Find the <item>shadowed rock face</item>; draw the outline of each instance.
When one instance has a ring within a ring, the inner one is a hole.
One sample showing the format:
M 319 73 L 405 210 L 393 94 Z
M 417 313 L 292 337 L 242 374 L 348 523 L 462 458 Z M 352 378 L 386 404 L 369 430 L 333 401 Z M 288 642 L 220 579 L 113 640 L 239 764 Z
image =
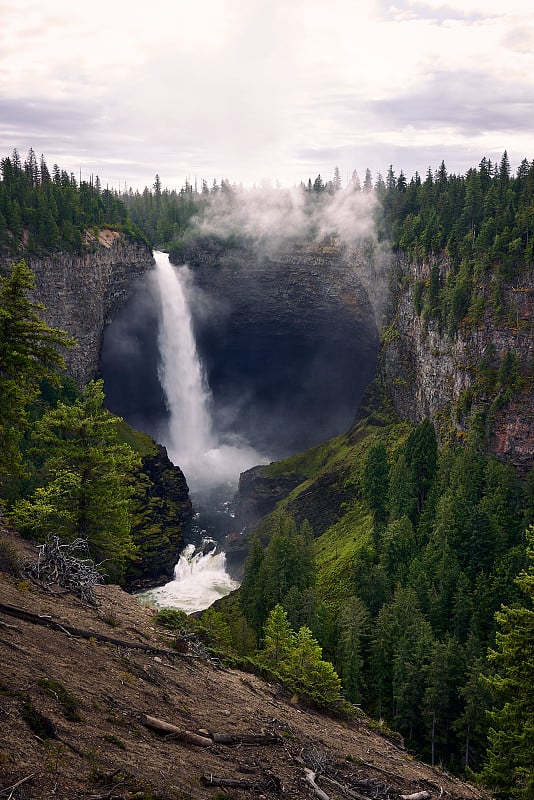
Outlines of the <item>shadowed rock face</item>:
M 197 250 L 190 248 L 184 258 L 193 271 L 195 292 L 191 306 L 197 344 L 213 397 L 213 415 L 216 429 L 223 434 L 244 436 L 255 448 L 276 459 L 305 448 L 348 429 L 364 388 L 374 375 L 378 348 L 378 332 L 372 307 L 357 266 L 344 249 L 336 246 L 297 245 L 269 254 L 241 248 L 214 249 L 204 246 Z M 123 415 L 129 422 L 156 436 L 166 415 L 157 375 L 157 303 L 147 283 L 141 284 L 106 334 L 102 362 L 108 401 L 113 410 Z
M 49 325 L 63 329 L 77 340 L 76 346 L 65 353 L 67 370 L 81 387 L 99 375 L 101 349 L 105 325 L 109 324 L 128 295 L 136 278 L 151 270 L 154 263 L 152 253 L 148 246 L 131 240 L 116 231 L 101 229 L 98 238 L 91 237 L 87 250 L 82 256 L 75 253 L 59 252 L 37 257 L 30 255 L 24 256 L 35 276 L 35 286 L 34 299 L 45 306 L 43 317 Z

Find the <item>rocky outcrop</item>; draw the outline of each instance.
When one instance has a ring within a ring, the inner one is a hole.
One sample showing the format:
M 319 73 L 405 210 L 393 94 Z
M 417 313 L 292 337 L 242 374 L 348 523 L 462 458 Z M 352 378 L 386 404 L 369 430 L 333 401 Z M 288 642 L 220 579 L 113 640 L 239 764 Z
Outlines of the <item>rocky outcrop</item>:
M 273 510 L 278 502 L 288 495 L 291 491 L 303 481 L 305 477 L 292 475 L 273 477 L 265 476 L 263 466 L 258 466 L 241 473 L 236 500 L 236 511 L 235 524 L 239 531 L 252 530 L 261 518 L 265 516 Z
M 142 480 L 136 497 L 138 512 L 132 531 L 134 541 L 139 549 L 139 560 L 132 562 L 128 570 L 127 583 L 130 588 L 138 588 L 157 585 L 171 579 L 181 551 L 184 545 L 184 529 L 192 518 L 193 510 L 187 483 L 182 470 L 171 462 L 165 448 L 156 444 L 153 452 L 143 457 L 141 470 Z
M 384 330 L 381 363 L 382 373 L 390 396 L 396 409 L 401 416 L 416 422 L 428 417 L 432 419 L 442 440 L 453 438 L 465 440 L 473 436 L 475 424 L 481 427 L 488 449 L 500 459 L 514 465 L 523 474 L 534 464 L 534 406 L 532 369 L 534 364 L 534 271 L 524 272 L 521 279 L 503 289 L 501 308 L 498 315 L 493 304 L 491 286 L 476 287 L 482 303 L 478 319 L 467 316 L 453 334 L 442 331 L 436 321 L 415 313 L 412 289 L 416 280 L 429 279 L 430 264 L 418 265 L 404 265 L 404 280 L 391 326 Z M 507 386 L 498 376 L 503 359 L 510 353 L 518 358 L 519 370 L 515 387 Z M 443 279 L 450 265 L 444 261 L 440 266 Z
M 131 289 L 136 279 L 152 267 L 153 259 L 151 251 L 147 245 L 127 238 L 124 234 L 109 230 L 101 230 L 97 238 L 91 235 L 87 237 L 86 251 L 81 256 L 75 253 L 61 252 L 35 257 L 29 254 L 24 256 L 35 275 L 35 289 L 34 298 L 46 307 L 43 316 L 48 324 L 65 330 L 76 339 L 77 345 L 66 353 L 67 370 L 81 387 L 100 373 L 100 357 L 104 328 L 109 323 Z

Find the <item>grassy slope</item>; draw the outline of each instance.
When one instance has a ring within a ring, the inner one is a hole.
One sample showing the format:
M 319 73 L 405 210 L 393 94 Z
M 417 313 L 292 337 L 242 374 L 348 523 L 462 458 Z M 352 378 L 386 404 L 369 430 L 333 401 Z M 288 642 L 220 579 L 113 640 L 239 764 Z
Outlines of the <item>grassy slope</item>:
M 362 476 L 368 451 L 375 442 L 382 440 L 391 455 L 405 440 L 411 428 L 408 422 L 391 421 L 388 425 L 374 425 L 362 419 L 349 432 L 282 461 L 264 467 L 263 474 L 270 477 L 297 475 L 305 476 L 305 480 L 300 484 L 278 505 L 278 509 L 293 515 L 299 524 L 306 518 L 310 521 L 316 536 L 314 545 L 317 567 L 317 585 L 321 597 L 334 607 L 353 593 L 354 562 L 360 550 L 369 540 L 372 524 L 371 513 L 362 495 Z M 273 517 L 273 513 L 260 522 L 258 533 L 266 534 Z M 328 508 L 324 507 L 326 493 Z

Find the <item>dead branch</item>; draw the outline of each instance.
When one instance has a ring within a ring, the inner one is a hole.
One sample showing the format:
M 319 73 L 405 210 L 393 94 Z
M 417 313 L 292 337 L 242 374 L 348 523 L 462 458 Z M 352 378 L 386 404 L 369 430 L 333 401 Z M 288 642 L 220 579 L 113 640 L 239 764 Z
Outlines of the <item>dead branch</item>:
M 25 567 L 28 573 L 47 587 L 55 584 L 64 587 L 92 605 L 96 605 L 94 586 L 104 583 L 104 576 L 89 556 L 88 544 L 85 539 L 78 538 L 71 542 L 64 542 L 57 536 L 52 536 L 38 546 L 38 558 L 36 562 Z
M 14 784 L 10 786 L 0 790 L 0 796 L 8 795 L 8 793 L 12 794 L 13 791 L 17 788 L 33 778 L 35 775 L 35 773 L 31 773 L 25 777 Z
M 431 794 L 425 790 L 420 792 L 414 793 L 407 795 L 400 795 L 400 800 L 431 800 Z
M 271 792 L 278 794 L 283 790 L 283 785 L 281 780 L 269 770 L 264 770 L 264 774 L 262 778 L 256 781 L 244 779 L 235 779 L 218 777 L 211 774 L 207 775 L 202 775 L 200 778 L 201 783 L 206 786 L 216 786 L 226 788 L 234 788 L 254 791 L 256 795 Z
M 304 769 L 305 777 L 306 782 L 310 785 L 314 792 L 317 797 L 321 800 L 330 800 L 330 797 L 323 790 L 319 788 L 316 782 L 316 773 L 310 769 L 305 767 Z
M 219 778 L 210 774 L 211 775 L 202 775 L 200 779 L 202 784 L 208 786 L 214 786 L 230 788 L 238 788 L 248 790 L 254 790 L 257 786 L 254 782 L 243 779 L 235 779 Z
M 0 603 L 0 612 L 29 622 L 33 624 L 38 624 L 52 628 L 66 634 L 80 637 L 86 639 L 93 639 L 100 642 L 112 644 L 127 649 L 131 649 L 144 651 L 156 654 L 190 659 L 192 657 L 174 650 L 169 650 L 142 643 L 123 640 L 112 637 L 93 631 L 82 629 L 63 623 L 53 620 L 50 616 L 44 615 L 38 615 L 20 608 Z
M 151 716 L 145 715 L 142 718 L 143 724 L 152 729 L 158 732 L 174 738 L 181 741 L 203 747 L 210 747 L 213 743 L 212 739 L 200 735 L 187 730 L 181 729 L 172 724 Z
M 370 797 L 376 798 L 380 795 L 374 790 L 372 795 L 367 794 L 363 795 L 351 788 L 327 775 L 323 775 L 322 779 L 328 782 L 337 787 L 341 791 L 343 795 L 351 800 L 369 800 Z
M 0 621 L 0 626 L 7 629 L 15 630 L 20 631 L 20 629 L 19 627 L 15 625 L 11 625 L 4 622 Z

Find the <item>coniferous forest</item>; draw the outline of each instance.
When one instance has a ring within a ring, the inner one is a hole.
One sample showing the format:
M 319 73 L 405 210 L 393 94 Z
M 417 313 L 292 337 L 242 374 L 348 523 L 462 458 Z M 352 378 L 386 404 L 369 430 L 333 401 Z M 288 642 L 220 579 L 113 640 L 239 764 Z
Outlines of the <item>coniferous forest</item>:
M 400 733 L 407 749 L 431 762 L 485 783 L 498 798 L 534 798 L 534 470 L 521 474 L 492 455 L 482 430 L 473 425 L 470 437 L 439 441 L 430 419 L 415 425 L 397 417 L 378 377 L 370 388 L 353 427 L 335 439 L 265 468 L 266 477 L 299 476 L 303 481 L 259 525 L 252 539 L 241 589 L 204 614 L 200 623 L 216 649 L 234 662 L 277 679 L 307 701 L 341 714 L 366 714 L 380 727 Z M 162 188 L 159 177 L 143 192 L 103 190 L 98 179 L 81 181 L 30 153 L 23 164 L 17 152 L 1 161 L 0 200 L 0 252 L 12 266 L 3 270 L 0 286 L 0 482 L 5 513 L 26 536 L 43 540 L 53 532 L 66 541 L 84 539 L 95 562 L 107 561 L 109 579 L 123 581 L 149 528 L 162 535 L 148 510 L 147 478 L 140 473 L 141 456 L 152 445 L 130 433 L 105 409 L 103 384 L 92 383 L 81 392 L 61 374 L 61 350 L 72 344 L 64 333 L 43 324 L 39 305 L 31 302 L 32 276 L 23 258 L 27 254 L 65 250 L 84 251 L 87 230 L 106 225 L 177 253 L 195 217 L 214 193 L 243 191 L 225 181 L 172 191 Z M 354 175 L 351 190 L 374 192 L 378 200 L 376 222 L 379 239 L 390 242 L 399 264 L 431 262 L 429 278 L 416 280 L 412 288 L 414 313 L 452 338 L 460 326 L 475 325 L 490 302 L 496 326 L 511 324 L 503 315 L 504 290 L 533 270 L 534 164 L 524 160 L 512 176 L 506 152 L 498 164 L 484 159 L 464 175 L 449 175 L 444 163 L 424 178 L 389 172 L 373 181 L 368 169 L 362 186 Z M 532 397 L 532 364 L 517 364 L 511 352 L 505 364 L 485 366 L 484 392 L 501 407 L 519 394 Z M 338 171 L 326 184 L 320 177 L 299 187 L 311 203 L 341 190 Z M 161 612 L 161 623 L 174 627 L 198 624 L 177 613 Z M 319 508 L 311 498 L 328 485 L 330 509 Z M 400 266 L 393 278 L 399 285 L 409 279 Z M 446 274 L 438 267 L 440 258 L 450 264 Z M 7 569 L 0 541 L 0 566 Z

